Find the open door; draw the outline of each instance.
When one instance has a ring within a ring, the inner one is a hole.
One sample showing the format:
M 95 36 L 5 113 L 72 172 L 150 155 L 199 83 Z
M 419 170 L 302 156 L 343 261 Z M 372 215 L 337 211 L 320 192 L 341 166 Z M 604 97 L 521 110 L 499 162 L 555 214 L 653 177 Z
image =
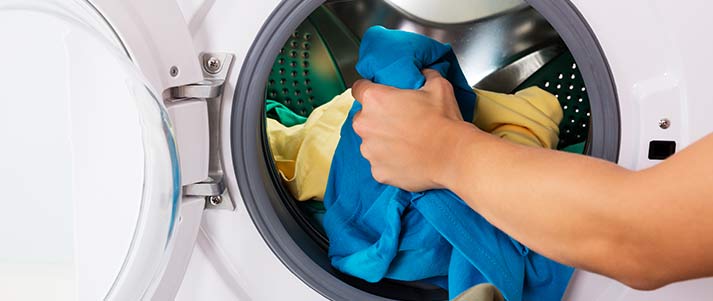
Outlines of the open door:
M 204 197 L 182 197 L 183 186 L 208 178 L 207 140 L 208 136 L 207 107 L 204 99 L 173 97 L 170 88 L 197 83 L 203 79 L 200 65 L 182 15 L 172 0 L 126 1 L 7 0 L 0 3 L 0 88 L 2 92 L 0 114 L 0 181 L 5 192 L 0 218 L 0 299 L 30 299 L 131 300 L 172 298 L 180 285 L 192 250 L 204 204 Z M 173 118 L 191 121 L 191 131 L 186 131 L 172 122 Z M 202 146 L 188 146 L 180 141 L 190 141 Z

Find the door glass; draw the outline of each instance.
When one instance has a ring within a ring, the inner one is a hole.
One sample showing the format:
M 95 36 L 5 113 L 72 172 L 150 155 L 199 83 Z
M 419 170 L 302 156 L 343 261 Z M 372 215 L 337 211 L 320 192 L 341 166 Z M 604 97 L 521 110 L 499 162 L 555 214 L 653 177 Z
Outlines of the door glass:
M 79 299 L 84 300 L 138 300 L 150 294 L 156 277 L 161 275 L 171 250 L 171 238 L 180 199 L 178 160 L 169 122 L 163 106 L 131 61 L 111 29 L 89 4 L 83 1 L 51 0 L 41 1 L 7 0 L 0 3 L 0 127 L 0 181 L 3 192 L 3 207 L 0 213 L 0 300 L 32 299 L 37 300 Z

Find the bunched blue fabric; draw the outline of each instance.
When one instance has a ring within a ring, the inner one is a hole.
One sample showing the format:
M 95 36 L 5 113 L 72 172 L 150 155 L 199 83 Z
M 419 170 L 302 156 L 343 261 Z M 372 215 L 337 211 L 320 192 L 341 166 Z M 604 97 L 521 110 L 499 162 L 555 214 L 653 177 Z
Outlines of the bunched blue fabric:
M 371 282 L 377 282 L 385 278 L 407 281 L 423 281 L 439 285 L 448 289 L 451 299 L 472 286 L 485 282 L 493 283 L 509 301 L 532 300 L 560 300 L 567 285 L 573 269 L 548 259 L 530 250 L 490 224 L 449 190 L 434 190 L 418 193 L 413 193 L 376 182 L 371 175 L 370 164 L 360 153 L 361 140 L 352 129 L 352 116 L 361 109 L 361 105 L 355 101 L 341 131 L 341 138 L 334 155 L 324 202 L 326 209 L 323 225 L 330 240 L 329 255 L 333 266 L 343 272 Z M 365 34 L 362 41 L 357 71 L 366 79 L 403 89 L 419 89 L 426 81 L 421 72 L 425 68 L 435 69 L 452 83 L 458 104 L 465 120 L 472 121 L 476 98 L 462 72 L 451 47 L 417 34 L 372 26 Z

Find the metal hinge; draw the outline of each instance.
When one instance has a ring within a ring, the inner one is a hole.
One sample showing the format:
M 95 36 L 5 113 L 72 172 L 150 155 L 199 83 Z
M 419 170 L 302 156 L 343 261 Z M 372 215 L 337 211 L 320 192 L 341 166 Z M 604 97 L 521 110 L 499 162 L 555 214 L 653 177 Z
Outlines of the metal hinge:
M 202 63 L 203 74 L 205 79 L 200 82 L 172 88 L 170 90 L 171 98 L 177 100 L 190 98 L 207 99 L 213 99 L 222 96 L 225 80 L 231 68 L 234 57 L 232 54 L 224 53 L 202 53 L 199 58 Z
M 184 99 L 188 98 L 209 99 L 220 97 L 222 93 L 224 82 L 224 80 L 220 79 L 208 79 L 198 83 L 182 86 L 176 87 L 171 89 L 171 97 L 174 99 Z
M 224 184 L 222 179 L 216 180 L 210 179 L 210 180 L 198 183 L 187 185 L 184 189 L 184 195 L 191 196 L 206 196 L 204 197 L 218 196 L 222 195 L 225 190 Z
M 232 202 L 227 196 L 225 186 L 222 178 L 215 180 L 211 178 L 207 181 L 193 184 L 185 186 L 183 193 L 186 196 L 196 196 L 205 198 L 205 209 L 234 209 Z
M 205 80 L 199 83 L 173 88 L 170 95 L 175 99 L 198 98 L 207 100 L 208 104 L 210 140 L 209 153 L 209 170 L 210 178 L 206 181 L 188 185 L 184 187 L 184 195 L 205 197 L 206 202 L 205 209 L 220 209 L 235 210 L 235 205 L 226 192 L 221 164 L 220 140 L 220 116 L 223 90 L 225 81 L 231 69 L 234 56 L 228 53 L 202 53 L 199 58 L 203 66 L 203 72 Z

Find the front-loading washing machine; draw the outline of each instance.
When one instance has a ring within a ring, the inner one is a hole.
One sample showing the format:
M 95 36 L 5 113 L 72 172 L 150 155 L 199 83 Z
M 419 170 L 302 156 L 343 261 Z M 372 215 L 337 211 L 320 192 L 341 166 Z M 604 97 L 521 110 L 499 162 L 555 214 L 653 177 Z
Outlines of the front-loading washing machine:
M 706 83 L 713 43 L 703 35 L 713 24 L 703 13 L 713 5 L 703 0 L 686 1 L 482 0 L 415 1 L 401 0 L 277 0 L 255 1 L 221 0 L 0 0 L 0 143 L 0 181 L 5 195 L 0 216 L 0 295 L 3 299 L 162 300 L 446 300 L 443 289 L 419 283 L 388 281 L 369 283 L 332 270 L 326 255 L 328 241 L 317 225 L 282 187 L 267 147 L 264 126 L 266 97 L 277 100 L 305 115 L 358 78 L 353 69 L 361 33 L 373 24 L 422 33 L 453 45 L 469 82 L 475 86 L 508 93 L 526 85 L 538 85 L 555 94 L 563 105 L 562 146 L 582 143 L 581 153 L 616 162 L 632 170 L 650 167 L 713 130 L 708 114 L 713 111 Z M 636 291 L 608 278 L 577 270 L 564 297 L 568 300 L 708 300 L 713 293 L 713 279 L 702 279 L 673 284 L 651 292 Z

